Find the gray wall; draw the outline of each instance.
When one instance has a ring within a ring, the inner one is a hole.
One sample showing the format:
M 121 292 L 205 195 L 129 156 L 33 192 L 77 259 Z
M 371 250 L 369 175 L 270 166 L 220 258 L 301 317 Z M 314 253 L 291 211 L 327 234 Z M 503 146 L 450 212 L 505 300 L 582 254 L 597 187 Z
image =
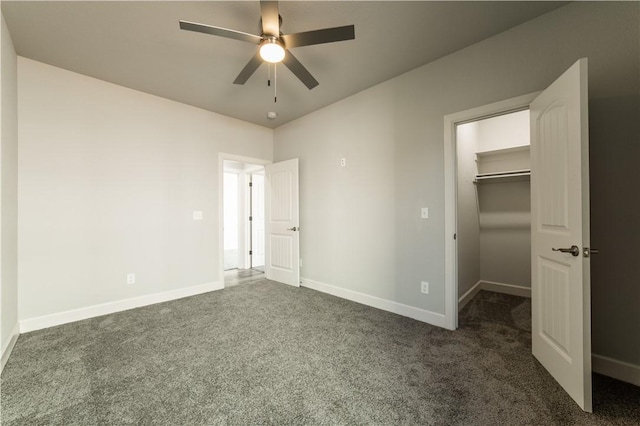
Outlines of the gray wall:
M 19 315 L 21 320 L 203 284 L 210 284 L 219 281 L 218 172 L 218 153 L 222 152 L 267 160 L 271 160 L 273 149 L 272 130 L 74 73 L 31 60 L 18 57 L 19 139 Z M 192 221 L 192 213 L 195 209 L 203 212 L 203 221 Z M 136 284 L 126 285 L 127 273 L 136 273 Z
M 640 275 L 640 195 L 637 168 L 640 152 L 639 9 L 637 2 L 576 2 L 372 88 L 276 129 L 274 153 L 276 160 L 300 157 L 301 219 L 301 249 L 304 260 L 303 277 L 438 312 L 444 313 L 444 214 L 443 117 L 445 115 L 543 89 L 581 57 L 589 57 L 592 222 L 592 244 L 603 253 L 592 259 L 592 294 L 593 352 L 640 365 L 640 287 L 637 280 Z M 419 294 L 419 280 L 431 281 L 431 295 Z M 420 219 L 419 210 L 429 206 L 431 219 Z M 338 158 L 347 156 L 347 168 L 339 169 Z
M 277 129 L 274 140 L 274 153 L 277 145 L 278 159 L 299 157 L 301 256 L 303 260 L 302 277 L 390 300 L 405 300 L 401 293 L 404 288 L 392 285 L 396 280 L 396 268 L 399 261 L 396 244 L 400 235 L 417 227 L 431 228 L 435 220 L 420 220 L 420 206 L 428 207 L 432 204 L 415 201 L 412 218 L 405 223 L 398 223 L 395 218 L 396 204 L 402 193 L 411 193 L 411 186 L 397 187 L 397 174 L 412 173 L 411 168 L 397 162 L 398 150 L 389 141 L 394 139 L 394 104 L 386 101 L 393 98 L 392 85 L 384 84 L 373 88 Z M 346 158 L 346 167 L 340 167 L 340 158 Z M 436 217 L 439 213 L 435 208 L 429 213 Z M 441 289 L 434 288 L 436 298 Z M 419 284 L 421 277 L 416 275 L 415 279 Z
M 3 355 L 12 338 L 17 332 L 18 317 L 17 236 L 17 172 L 18 132 L 17 109 L 17 59 L 14 47 L 3 16 L 0 29 L 1 57 L 1 75 L 0 92 L 2 97 L 0 124 L 1 131 L 0 138 L 1 147 L 0 154 L 0 167 L 1 171 L 0 184 L 1 221 L 0 232 L 1 245 L 0 250 L 1 289 L 0 296 L 1 311 L 0 324 L 1 333 L 0 350 Z
M 478 185 L 480 236 L 480 276 L 482 280 L 524 287 L 531 287 L 531 235 L 530 180 L 523 181 L 499 182 L 488 182 Z
M 480 242 L 480 276 L 482 280 L 525 287 L 531 287 L 531 247 L 530 180 L 526 179 L 521 181 L 503 180 L 490 180 L 477 185 L 479 204 Z M 477 143 L 478 151 L 482 152 L 530 145 L 529 111 L 522 111 L 487 119 L 478 122 Z M 512 163 L 508 161 L 500 164 L 499 169 L 504 171 L 530 168 L 529 155 L 527 152 L 525 166 L 521 166 L 519 161 Z

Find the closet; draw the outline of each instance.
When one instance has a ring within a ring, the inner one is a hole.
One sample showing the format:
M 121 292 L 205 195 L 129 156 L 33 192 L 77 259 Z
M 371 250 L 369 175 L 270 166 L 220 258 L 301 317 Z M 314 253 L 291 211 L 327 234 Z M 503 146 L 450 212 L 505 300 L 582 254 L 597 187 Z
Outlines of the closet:
M 463 307 L 476 293 L 482 289 L 530 297 L 531 279 L 530 184 L 529 111 L 525 110 L 457 125 L 456 132 L 457 172 L 457 252 L 459 309 Z

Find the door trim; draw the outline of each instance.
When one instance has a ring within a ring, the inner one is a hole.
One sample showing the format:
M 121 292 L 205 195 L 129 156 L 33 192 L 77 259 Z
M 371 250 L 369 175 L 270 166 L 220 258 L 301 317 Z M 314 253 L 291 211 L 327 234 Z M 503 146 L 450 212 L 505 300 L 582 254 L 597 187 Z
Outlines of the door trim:
M 512 112 L 528 109 L 530 103 L 542 92 L 535 92 L 444 116 L 444 172 L 445 206 L 444 214 L 445 220 L 445 329 L 454 330 L 458 328 L 458 298 L 457 265 L 457 245 L 453 237 L 457 230 L 457 207 L 456 202 L 457 194 L 456 139 L 456 125 L 464 123 L 506 114 Z
M 223 186 L 224 166 L 223 162 L 226 160 L 259 165 L 264 166 L 272 163 L 272 161 L 268 160 L 242 156 L 238 155 L 219 152 L 218 155 L 218 217 L 218 257 L 219 281 L 224 288 L 224 233 L 223 229 L 224 225 L 224 211 Z

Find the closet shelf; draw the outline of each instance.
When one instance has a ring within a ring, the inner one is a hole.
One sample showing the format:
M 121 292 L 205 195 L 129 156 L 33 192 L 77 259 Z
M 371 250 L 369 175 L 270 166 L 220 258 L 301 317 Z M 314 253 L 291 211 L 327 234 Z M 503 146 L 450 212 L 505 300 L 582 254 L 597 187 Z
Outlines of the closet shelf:
M 493 150 L 476 152 L 477 157 L 489 157 L 499 155 L 517 153 L 528 153 L 530 149 L 530 145 L 521 145 L 523 146 L 518 146 L 506 148 L 496 149 Z
M 502 181 L 510 180 L 525 180 L 529 178 L 530 174 L 530 169 L 520 169 L 522 170 L 517 170 L 501 172 L 489 173 L 477 174 L 474 183 L 479 183 L 489 181 L 504 180 Z

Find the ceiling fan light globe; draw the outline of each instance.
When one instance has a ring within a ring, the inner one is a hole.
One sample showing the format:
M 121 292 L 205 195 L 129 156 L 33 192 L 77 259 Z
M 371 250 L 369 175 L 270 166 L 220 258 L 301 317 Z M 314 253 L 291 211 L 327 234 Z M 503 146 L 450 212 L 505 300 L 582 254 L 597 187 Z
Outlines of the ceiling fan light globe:
M 279 63 L 284 59 L 285 55 L 285 50 L 281 45 L 274 41 L 266 41 L 260 48 L 260 55 L 262 58 L 264 60 L 271 63 Z

